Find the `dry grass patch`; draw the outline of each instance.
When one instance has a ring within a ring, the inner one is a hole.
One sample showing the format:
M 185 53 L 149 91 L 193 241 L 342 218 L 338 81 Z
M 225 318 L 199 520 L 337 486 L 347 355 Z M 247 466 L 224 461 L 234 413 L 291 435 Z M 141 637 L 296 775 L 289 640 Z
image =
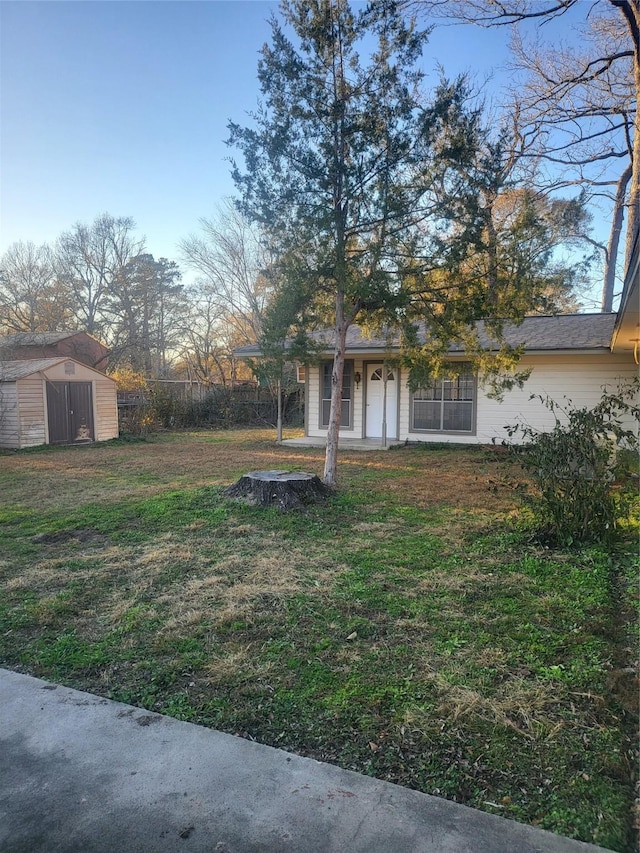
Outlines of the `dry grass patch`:
M 123 445 L 117 443 L 94 446 L 62 448 L 44 448 L 36 452 L 3 454 L 0 476 L 4 502 L 48 511 L 54 509 L 70 510 L 83 504 L 101 500 L 114 502 L 139 496 L 152 496 L 187 484 L 191 487 L 229 484 L 247 470 L 282 466 L 284 460 L 294 467 L 301 463 L 313 466 L 310 470 L 315 473 L 321 471 L 321 454 L 316 454 L 317 460 L 274 445 L 274 432 L 269 430 L 248 430 L 219 433 L 207 432 L 153 437 L 146 441 Z M 233 447 L 242 449 L 234 454 Z
M 276 553 L 258 554 L 232 554 L 204 567 L 204 573 L 189 579 L 181 587 L 161 596 L 158 601 L 167 609 L 163 632 L 181 634 L 197 623 L 209 625 L 211 629 L 242 619 L 250 622 L 265 610 L 269 613 L 277 612 L 291 596 L 303 591 L 312 595 L 322 595 L 322 590 L 331 587 L 336 576 L 344 570 L 344 566 L 327 559 L 326 555 L 310 555 L 296 549 L 281 547 Z
M 365 522 L 360 522 L 353 524 L 353 531 L 361 535 L 368 540 L 380 540 L 390 538 L 401 529 L 401 525 L 393 522 L 384 522 L 369 521 Z
M 262 661 L 253 643 L 237 647 L 227 645 L 223 654 L 213 654 L 203 668 L 203 673 L 201 678 L 203 686 L 212 687 L 224 684 L 230 680 L 237 682 L 239 673 L 244 681 L 265 681 L 277 670 L 274 661 Z
M 403 723 L 415 730 L 425 732 L 446 728 L 456 728 L 468 722 L 475 726 L 478 720 L 515 731 L 525 739 L 550 741 L 564 726 L 564 721 L 558 719 L 557 711 L 567 697 L 560 695 L 557 685 L 528 681 L 519 677 L 510 678 L 489 694 L 458 684 L 452 684 L 437 673 L 432 673 L 431 678 L 437 694 L 436 714 L 426 713 L 418 707 L 405 711 Z

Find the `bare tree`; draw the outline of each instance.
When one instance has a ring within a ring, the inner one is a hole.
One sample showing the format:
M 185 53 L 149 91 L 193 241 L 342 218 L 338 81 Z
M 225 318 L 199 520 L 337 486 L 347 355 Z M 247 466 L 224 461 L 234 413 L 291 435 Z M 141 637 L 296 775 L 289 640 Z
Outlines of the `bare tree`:
M 565 0 L 438 0 L 418 3 L 406 0 L 407 9 L 442 19 L 478 24 L 484 27 L 511 27 L 514 71 L 524 76 L 510 92 L 511 102 L 505 105 L 516 126 L 520 157 L 536 164 L 540 188 L 551 192 L 567 186 L 579 186 L 593 203 L 606 198 L 611 210 L 611 227 L 607 246 L 601 246 L 605 259 L 602 311 L 612 310 L 615 275 L 624 217 L 627 211 L 627 253 L 639 223 L 640 187 L 640 121 L 636 107 L 640 86 L 640 3 L 636 0 L 595 0 L 591 3 Z M 585 12 L 579 27 L 579 47 L 566 47 L 552 24 L 577 10 Z M 523 35 L 518 25 L 529 23 L 528 32 L 535 25 L 536 39 Z M 541 34 L 557 38 L 551 43 L 542 41 Z
M 226 384 L 227 374 L 224 367 L 219 341 L 220 337 L 220 325 L 223 319 L 223 314 L 217 294 L 212 292 L 206 282 L 199 281 L 189 289 L 188 296 L 190 311 L 182 330 L 182 345 L 180 353 L 180 360 L 189 378 L 206 385 L 215 383 Z
M 192 235 L 180 242 L 183 261 L 201 275 L 198 288 L 200 299 L 205 292 L 212 311 L 218 322 L 223 316 L 226 322 L 237 330 L 238 343 L 253 343 L 259 339 L 265 310 L 269 295 L 269 283 L 264 273 L 269 265 L 269 258 L 262 244 L 258 228 L 247 220 L 231 201 L 226 201 L 219 208 L 215 217 L 201 220 L 201 235 Z
M 78 223 L 69 231 L 62 234 L 57 243 L 55 264 L 58 276 L 70 293 L 78 325 L 90 334 L 108 338 L 109 322 L 105 310 L 105 300 L 129 262 L 143 252 L 145 242 L 132 234 L 136 223 L 129 217 L 114 217 L 106 213 L 96 218 L 90 225 Z
M 57 331 L 69 324 L 69 305 L 64 292 L 55 278 L 53 256 L 50 247 L 45 244 L 38 246 L 31 242 L 18 242 L 11 245 L 0 261 L 0 329 L 10 332 L 28 332 Z

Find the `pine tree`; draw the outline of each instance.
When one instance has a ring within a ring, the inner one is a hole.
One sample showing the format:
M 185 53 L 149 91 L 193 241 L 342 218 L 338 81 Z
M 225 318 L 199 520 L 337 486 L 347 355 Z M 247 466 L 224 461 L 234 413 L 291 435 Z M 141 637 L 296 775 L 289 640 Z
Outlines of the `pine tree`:
M 393 0 L 375 0 L 359 10 L 344 0 L 290 0 L 281 5 L 282 22 L 272 17 L 272 42 L 263 47 L 258 72 L 263 99 L 248 128 L 231 122 L 229 143 L 241 151 L 244 164 L 234 163 L 233 178 L 241 196 L 240 207 L 249 218 L 261 222 L 279 264 L 282 286 L 304 295 L 306 321 L 334 328 L 335 340 L 324 483 L 335 486 L 346 332 L 355 321 L 391 328 L 416 320 L 416 311 L 436 337 L 450 335 L 458 326 L 508 308 L 522 315 L 522 302 L 491 294 L 488 280 L 466 281 L 463 274 L 472 247 L 481 245 L 488 221 L 479 203 L 476 184 L 482 181 L 497 194 L 506 179 L 504 165 L 497 154 L 478 168 L 487 145 L 479 111 L 471 107 L 464 80 L 442 80 L 428 100 L 422 91 L 419 66 L 428 33 L 417 29 Z M 298 298 L 286 298 L 284 304 L 297 304 Z

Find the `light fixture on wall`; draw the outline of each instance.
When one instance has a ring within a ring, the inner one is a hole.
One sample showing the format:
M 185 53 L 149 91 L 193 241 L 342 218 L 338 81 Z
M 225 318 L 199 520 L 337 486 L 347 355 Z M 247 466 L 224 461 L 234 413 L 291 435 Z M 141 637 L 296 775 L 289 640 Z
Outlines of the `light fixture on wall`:
M 633 351 L 634 353 L 634 360 L 636 365 L 640 365 L 639 357 L 640 337 L 630 340 L 634 347 Z
M 359 388 L 360 383 L 362 378 L 360 372 L 356 371 L 354 375 L 354 379 L 356 384 L 356 388 Z

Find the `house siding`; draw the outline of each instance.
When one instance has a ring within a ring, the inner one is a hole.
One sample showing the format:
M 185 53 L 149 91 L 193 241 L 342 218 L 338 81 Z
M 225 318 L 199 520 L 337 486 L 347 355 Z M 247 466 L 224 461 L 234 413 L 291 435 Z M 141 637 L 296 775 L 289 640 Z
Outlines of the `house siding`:
M 321 366 L 309 366 L 307 373 L 306 399 L 307 435 L 314 437 L 326 437 L 327 428 L 321 426 L 320 397 L 320 386 Z M 363 420 L 363 406 L 364 380 L 363 378 L 358 389 L 354 381 L 353 387 L 352 412 L 352 425 L 348 427 L 340 427 L 340 434 L 350 438 L 363 438 L 364 425 Z M 363 359 L 351 359 L 353 363 L 354 376 L 358 371 L 364 377 Z
M 365 370 L 362 359 L 353 359 L 353 369 L 354 375 L 359 372 L 361 376 L 361 381 L 358 389 L 355 382 L 353 384 L 353 411 L 351 435 L 360 439 L 364 436 L 365 428 L 363 417 L 364 413 L 363 398 L 363 390 L 365 386 Z
M 477 392 L 475 435 L 432 433 L 434 434 L 412 433 L 409 428 L 409 390 L 405 382 L 402 389 L 401 420 L 401 436 L 403 440 L 480 444 L 509 439 L 505 426 L 524 423 L 538 430 L 551 430 L 555 424 L 554 416 L 536 396 L 549 397 L 561 406 L 569 400 L 575 408 L 592 407 L 598 403 L 605 387 L 614 391 L 620 380 L 632 379 L 638 370 L 626 360 L 616 358 L 608 354 L 604 356 L 556 356 L 553 360 L 544 356 L 532 356 L 523 358 L 520 363 L 520 369 L 531 368 L 532 372 L 522 389 L 514 389 L 505 393 L 502 401 L 489 398 L 479 380 Z M 629 426 L 637 428 L 637 424 L 629 422 Z M 518 440 L 517 434 L 512 440 Z
M 405 370 L 401 374 L 398 441 L 481 444 L 509 439 L 505 426 L 525 423 L 538 430 L 551 430 L 555 423 L 554 416 L 536 396 L 549 397 L 562 406 L 568 399 L 577 408 L 586 407 L 591 408 L 599 402 L 604 388 L 615 391 L 620 380 L 629 380 L 637 375 L 637 367 L 625 357 L 606 352 L 566 355 L 557 354 L 525 356 L 520 362 L 519 369 L 531 369 L 531 375 L 522 388 L 506 392 L 502 401 L 491 399 L 479 379 L 475 405 L 473 433 L 412 432 L 410 428 L 410 412 L 411 398 Z M 365 438 L 364 423 L 366 384 L 366 363 L 382 363 L 382 357 L 354 358 L 354 371 L 359 372 L 363 378 L 359 388 L 354 387 L 354 416 L 353 429 L 340 429 L 345 438 Z M 310 367 L 308 371 L 308 425 L 307 434 L 311 437 L 324 437 L 327 430 L 319 427 L 320 372 L 318 367 Z M 629 421 L 628 426 L 638 430 L 637 423 Z
M 20 448 L 19 439 L 18 402 L 17 383 L 13 382 L 0 383 L 0 447 L 5 447 L 11 449 L 16 449 Z

